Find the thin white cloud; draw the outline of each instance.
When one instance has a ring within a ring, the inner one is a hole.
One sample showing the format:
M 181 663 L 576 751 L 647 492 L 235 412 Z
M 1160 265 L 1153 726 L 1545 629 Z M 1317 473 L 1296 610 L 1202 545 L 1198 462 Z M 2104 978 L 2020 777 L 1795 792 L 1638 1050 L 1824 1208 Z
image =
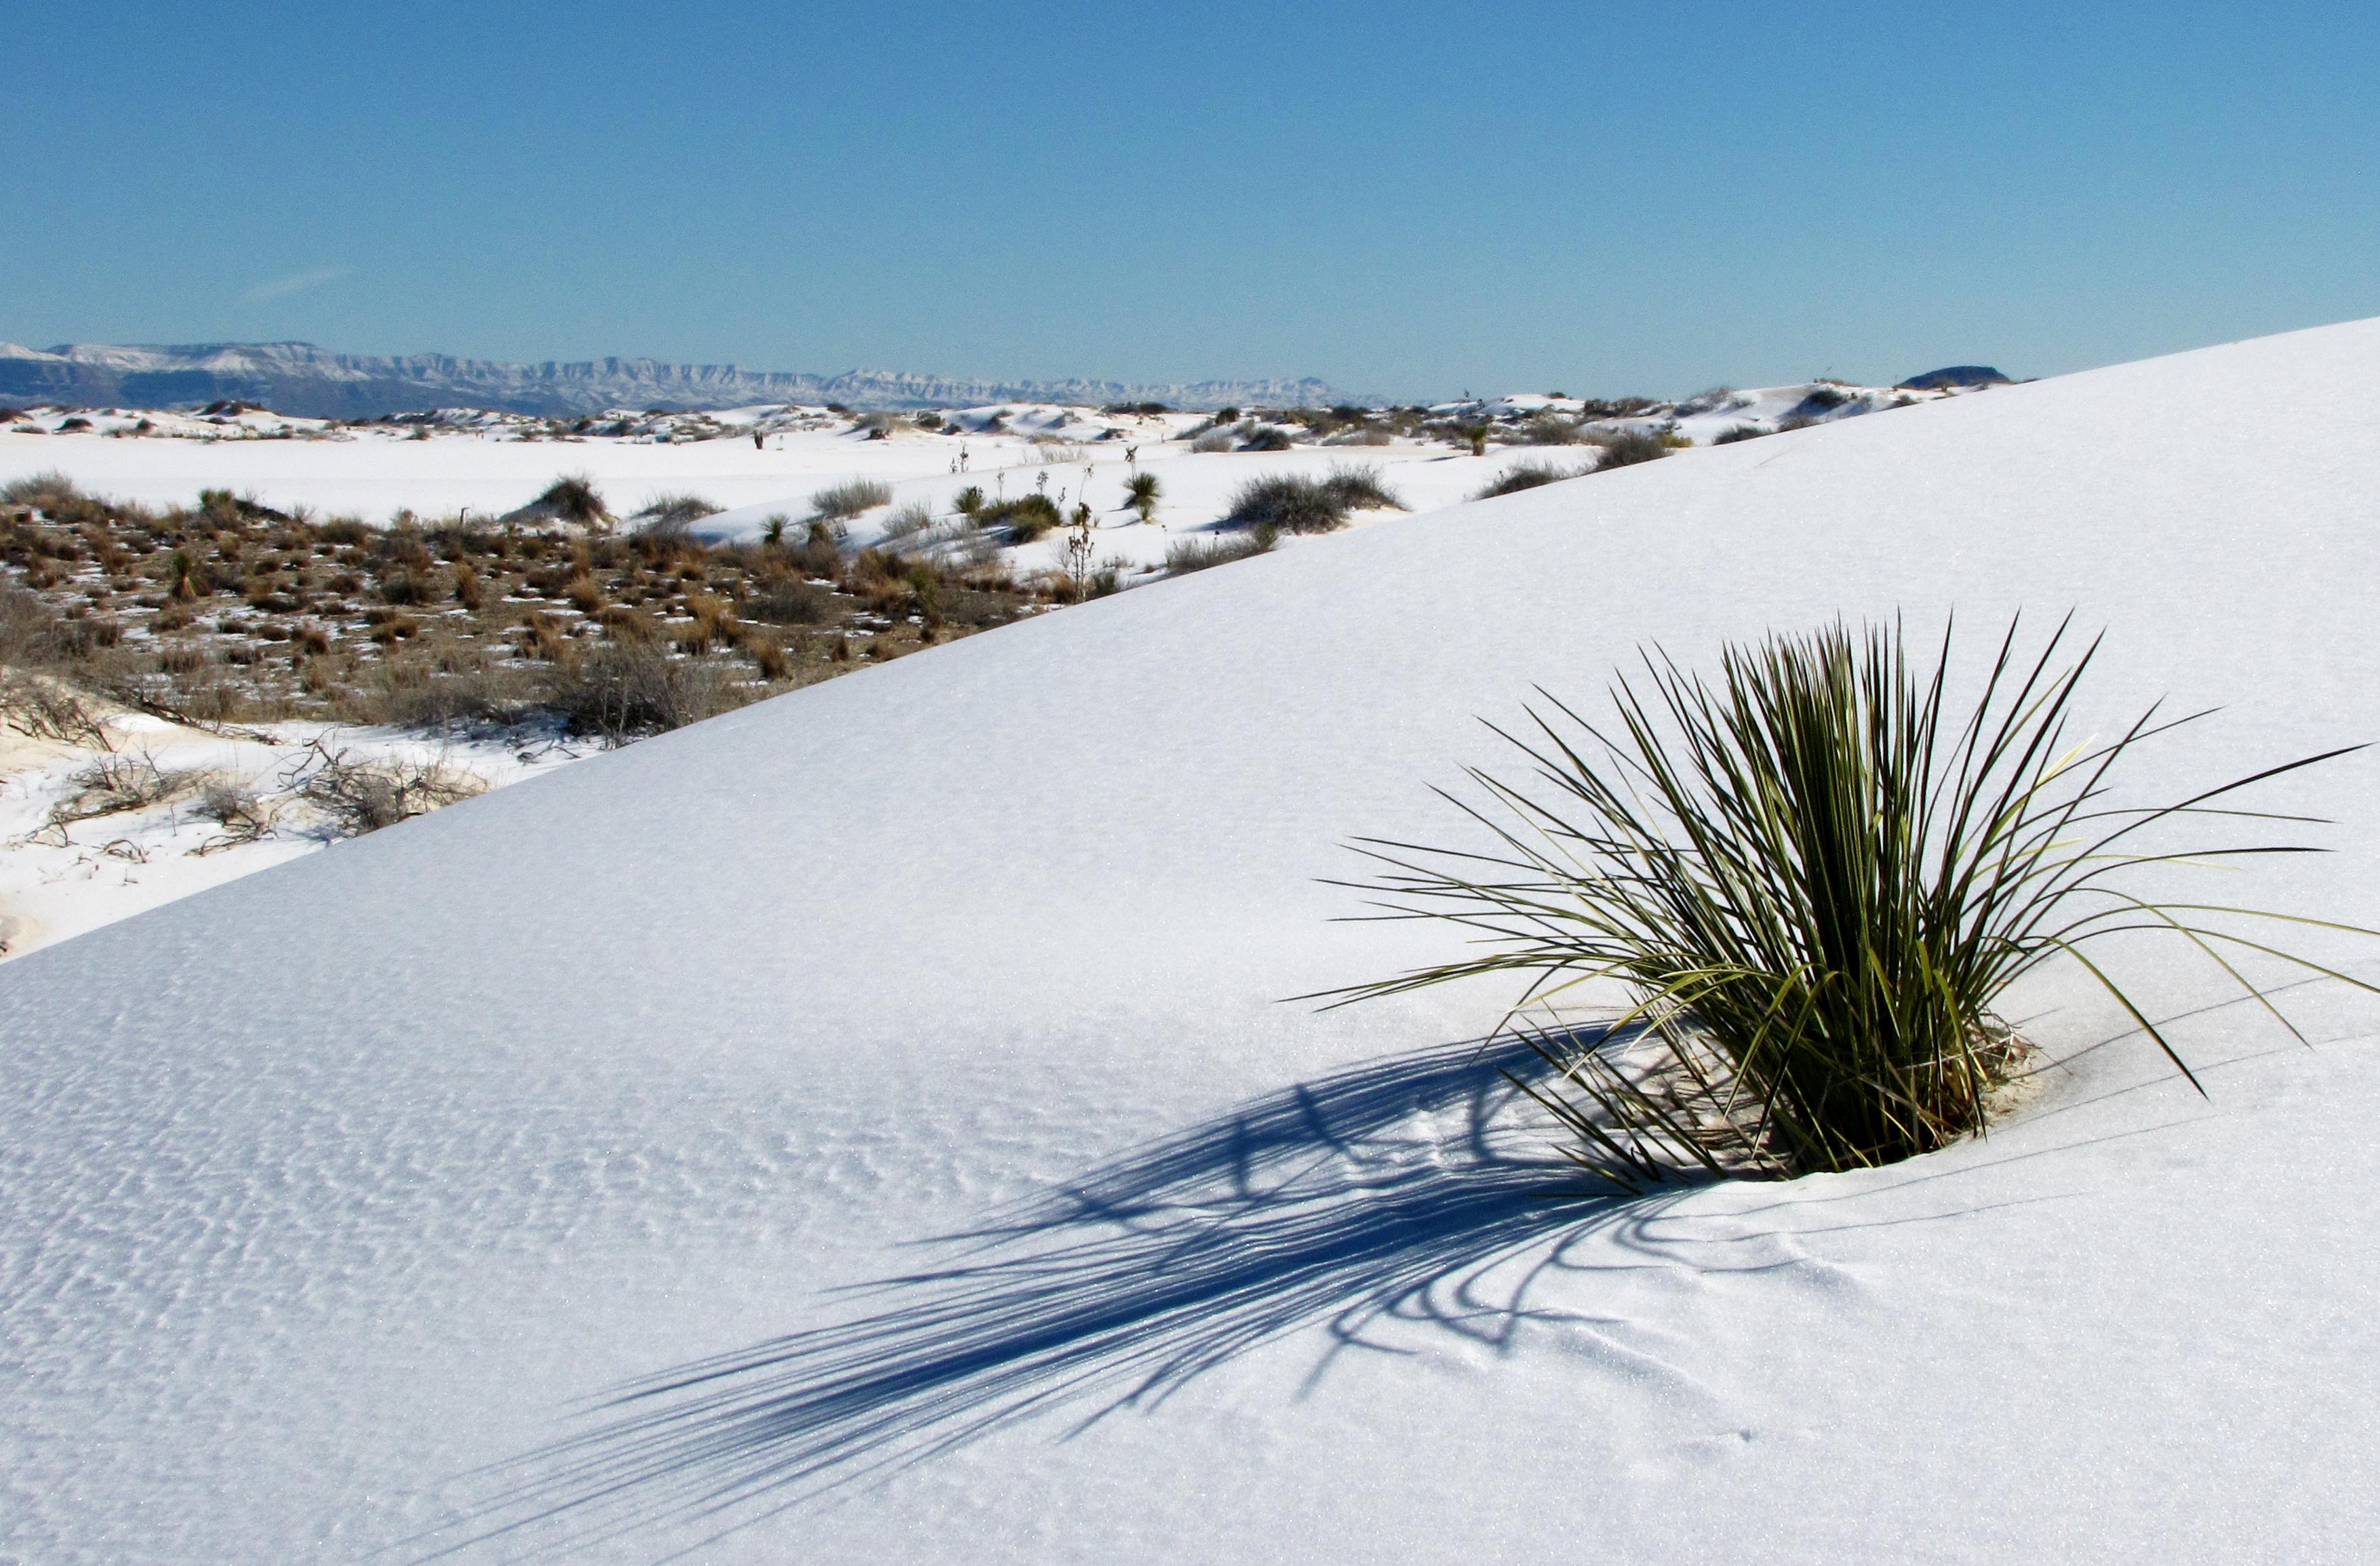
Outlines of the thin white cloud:
M 245 301 L 255 302 L 279 298 L 346 276 L 352 269 L 345 266 L 333 266 L 304 271 L 258 284 L 242 295 Z

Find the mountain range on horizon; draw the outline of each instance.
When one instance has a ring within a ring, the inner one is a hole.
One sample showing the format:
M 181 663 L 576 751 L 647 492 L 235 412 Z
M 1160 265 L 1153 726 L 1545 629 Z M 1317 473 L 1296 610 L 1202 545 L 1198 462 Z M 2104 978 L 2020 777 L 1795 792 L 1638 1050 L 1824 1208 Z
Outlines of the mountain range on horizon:
M 836 403 L 856 410 L 900 410 L 1011 402 L 1109 403 L 1153 401 L 1189 410 L 1236 405 L 1313 406 L 1348 399 L 1315 377 L 1135 382 L 1094 379 L 1011 380 L 856 369 L 838 374 L 747 370 L 736 366 L 674 364 L 640 357 L 523 364 L 435 354 L 377 356 L 342 354 L 302 342 L 157 346 L 71 344 L 42 350 L 0 342 L 0 402 L 164 408 L 237 398 L 299 416 L 360 418 L 462 406 L 552 417 L 585 414 L 618 407 L 704 409 L 763 404 Z

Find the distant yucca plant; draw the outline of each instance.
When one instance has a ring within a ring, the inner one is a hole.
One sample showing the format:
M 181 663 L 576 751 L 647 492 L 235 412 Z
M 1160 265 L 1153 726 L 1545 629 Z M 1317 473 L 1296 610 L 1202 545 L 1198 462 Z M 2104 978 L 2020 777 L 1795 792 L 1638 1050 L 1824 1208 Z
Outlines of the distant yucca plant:
M 2325 923 L 2254 910 L 2154 901 L 2121 885 L 2128 872 L 2183 856 L 2136 835 L 2184 817 L 2304 820 L 2218 807 L 2234 791 L 2345 753 L 2339 749 L 2274 767 L 2163 807 L 2121 807 L 2107 802 L 2109 775 L 2138 744 L 2190 720 L 2157 722 L 2155 708 L 2106 745 L 2070 744 L 2073 698 L 2098 644 L 2056 668 L 2064 625 L 2035 655 L 2020 655 L 2012 622 L 1973 708 L 1947 706 L 1950 636 L 1929 668 L 1911 664 L 1900 626 L 1823 630 L 1727 649 L 1718 686 L 1649 657 L 1650 701 L 1622 679 L 1613 688 L 1620 728 L 1608 735 L 1557 701 L 1521 748 L 1547 789 L 1528 792 L 1473 771 L 1508 819 L 1463 805 L 1503 845 L 1486 856 L 1368 839 L 1358 846 L 1391 872 L 1364 889 L 1385 896 L 1386 917 L 1442 917 L 1475 931 L 1486 953 L 1333 994 L 1339 1003 L 1489 973 L 1533 975 L 1515 1018 L 1595 978 L 1622 980 L 1633 1000 L 1592 1043 L 1552 1024 L 1515 1027 L 1556 1070 L 1544 1083 L 1521 1083 L 1571 1134 L 1567 1156 L 1600 1179 L 1631 1189 L 1696 1164 L 1712 1173 L 1787 1175 L 1878 1165 L 1934 1149 L 1983 1129 L 1993 1093 L 2025 1049 L 1994 1015 L 1993 1002 L 2021 975 L 2060 954 L 2082 962 L 2196 1086 L 2180 1054 L 2085 949 L 2119 931 L 2159 930 L 2189 941 L 2263 1002 L 2220 950 L 2256 952 L 2372 990 L 2374 987 L 2219 927 L 2225 917 Z M 2215 845 L 2200 852 L 2228 856 L 2305 851 L 2290 844 Z

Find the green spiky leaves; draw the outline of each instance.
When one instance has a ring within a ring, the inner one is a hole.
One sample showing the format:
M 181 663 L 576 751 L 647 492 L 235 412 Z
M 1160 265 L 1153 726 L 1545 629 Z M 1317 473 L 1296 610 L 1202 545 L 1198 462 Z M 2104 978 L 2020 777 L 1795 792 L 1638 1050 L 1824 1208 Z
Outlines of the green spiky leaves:
M 1613 686 L 1616 723 L 1600 729 L 1549 696 L 1524 735 L 1498 732 L 1532 762 L 1535 776 L 1517 786 L 1474 770 L 1485 805 L 1453 801 L 1493 836 L 1483 852 L 1361 840 L 1384 874 L 1366 884 L 1388 917 L 1440 918 L 1472 931 L 1477 953 L 1334 994 L 1340 1003 L 1481 975 L 1527 976 L 1515 1026 L 1552 1072 L 1522 1086 L 1565 1129 L 1568 1154 L 1600 1183 L 1634 1189 L 1679 1170 L 1778 1175 L 1869 1167 L 1932 1150 L 1983 1129 L 1997 1088 L 2025 1051 L 1992 1010 L 2007 986 L 2043 962 L 2070 957 L 2097 977 L 2194 1086 L 2188 1064 L 2089 950 L 2121 931 L 2154 930 L 2191 943 L 2262 1002 L 2232 960 L 2247 952 L 2373 988 L 2238 931 L 2242 920 L 2322 921 L 2146 896 L 2136 872 L 2189 860 L 2313 851 L 2290 843 L 2172 844 L 2173 829 L 2305 820 L 2233 807 L 2239 791 L 2345 753 L 2309 756 L 2161 807 L 2116 805 L 2109 786 L 2136 747 L 2189 722 L 2147 713 L 2108 743 L 2075 738 L 2075 696 L 2099 644 L 2061 663 L 2066 625 L 2027 654 L 2011 622 L 1972 698 L 1952 699 L 1952 637 L 1912 662 L 1900 626 L 1828 629 L 1728 649 L 1716 684 L 1652 655 L 1641 681 Z M 1581 985 L 1617 979 L 1632 999 L 1592 1035 L 1549 1021 Z

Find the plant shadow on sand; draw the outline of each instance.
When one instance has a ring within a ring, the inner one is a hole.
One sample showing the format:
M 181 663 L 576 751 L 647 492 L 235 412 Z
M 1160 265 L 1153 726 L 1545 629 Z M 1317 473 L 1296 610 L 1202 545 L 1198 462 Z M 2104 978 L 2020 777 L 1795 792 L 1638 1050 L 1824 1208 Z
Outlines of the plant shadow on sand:
M 1507 1039 L 1447 1046 L 1367 1062 L 1284 1090 L 1124 1156 L 972 1231 L 922 1244 L 946 1259 L 850 1292 L 863 1305 L 844 1320 L 670 1369 L 610 1390 L 584 1411 L 594 1426 L 466 1481 L 478 1497 L 464 1518 L 414 1543 L 442 1555 L 508 1536 L 512 1550 L 560 1552 L 632 1531 L 709 1523 L 715 1538 L 830 1489 L 960 1447 L 1019 1420 L 1066 1408 L 1075 1432 L 1119 1410 L 1153 1408 L 1198 1375 L 1284 1335 L 1319 1326 L 1329 1334 L 1318 1378 L 1338 1354 L 1386 1348 L 1375 1329 L 1410 1323 L 1501 1346 L 1538 1314 L 1528 1297 L 1541 1277 L 1592 1265 L 1571 1252 L 1591 1240 L 1639 1261 L 1699 1266 L 1659 1232 L 1659 1220 L 1706 1181 L 1686 1178 L 1645 1196 L 1588 1191 L 1504 1073 L 1526 1077 L 1544 1066 L 1524 1045 Z

